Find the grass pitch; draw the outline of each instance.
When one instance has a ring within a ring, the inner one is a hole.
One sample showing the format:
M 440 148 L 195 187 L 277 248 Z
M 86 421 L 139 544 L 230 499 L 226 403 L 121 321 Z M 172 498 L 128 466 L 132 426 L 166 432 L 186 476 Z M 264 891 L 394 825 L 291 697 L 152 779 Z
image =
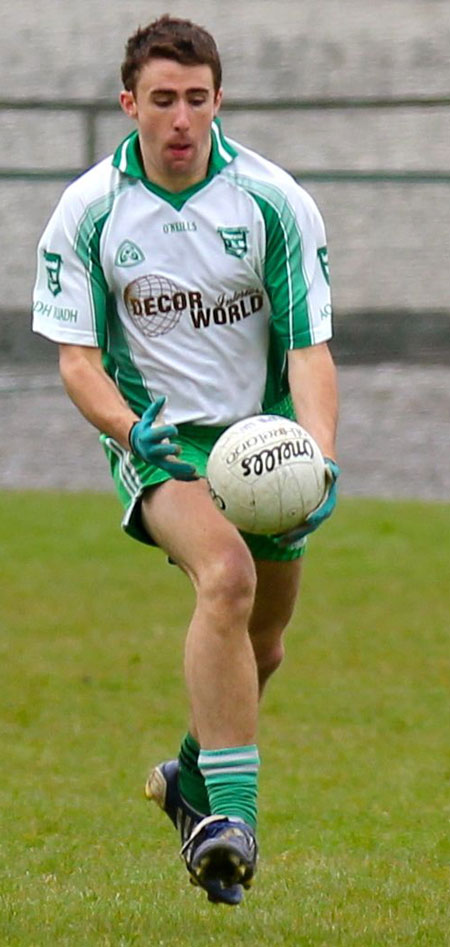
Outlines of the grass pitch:
M 262 758 L 260 806 L 261 863 L 255 887 L 238 910 L 209 905 L 204 894 L 191 888 L 177 852 L 177 838 L 167 819 L 142 797 L 148 765 L 175 753 L 186 722 L 181 666 L 184 630 L 193 600 L 186 578 L 157 552 L 150 551 L 119 534 L 117 501 L 111 496 L 4 493 L 0 495 L 1 532 L 0 551 L 1 618 L 0 943 L 3 947 L 91 947 L 241 945 L 383 946 L 449 945 L 450 689 L 450 506 L 342 499 L 334 518 L 312 539 L 306 562 L 303 595 L 287 637 L 287 660 L 268 690 L 262 712 L 259 741 Z

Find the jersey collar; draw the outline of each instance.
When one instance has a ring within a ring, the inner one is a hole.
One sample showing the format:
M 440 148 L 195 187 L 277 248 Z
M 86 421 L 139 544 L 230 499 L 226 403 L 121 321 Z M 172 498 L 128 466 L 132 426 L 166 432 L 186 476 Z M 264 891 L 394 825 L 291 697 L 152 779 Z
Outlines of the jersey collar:
M 220 119 L 214 118 L 211 129 L 211 151 L 207 175 L 204 180 L 183 191 L 174 193 L 160 187 L 148 179 L 144 170 L 137 131 L 133 131 L 119 146 L 113 156 L 113 166 L 119 169 L 122 173 L 139 180 L 150 190 L 168 201 L 174 206 L 180 208 L 195 193 L 202 188 L 216 175 L 235 159 L 238 153 L 231 143 L 223 134 Z

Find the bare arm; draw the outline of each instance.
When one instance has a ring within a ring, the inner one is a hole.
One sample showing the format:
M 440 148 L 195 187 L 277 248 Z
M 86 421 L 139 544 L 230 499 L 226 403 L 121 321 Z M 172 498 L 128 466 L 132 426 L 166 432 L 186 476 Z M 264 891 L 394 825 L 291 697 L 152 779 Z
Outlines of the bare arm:
M 335 459 L 336 444 L 335 446 L 338 409 L 338 400 L 336 370 L 327 343 L 322 343 L 314 346 L 288 351 L 288 373 L 290 389 L 298 421 L 312 436 L 317 442 L 324 456 Z
M 104 370 L 101 358 L 101 350 L 97 348 L 63 344 L 59 347 L 59 363 L 61 376 L 68 395 L 87 420 L 101 431 L 113 437 L 125 448 L 129 448 L 128 436 L 131 426 L 139 418 L 125 401 L 114 383 Z

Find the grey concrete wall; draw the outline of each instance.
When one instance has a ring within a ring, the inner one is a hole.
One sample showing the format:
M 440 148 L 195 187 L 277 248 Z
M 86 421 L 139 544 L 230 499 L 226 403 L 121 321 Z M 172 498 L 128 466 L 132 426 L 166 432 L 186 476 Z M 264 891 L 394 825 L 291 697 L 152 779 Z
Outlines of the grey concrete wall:
M 117 68 L 127 36 L 139 23 L 143 24 L 164 12 L 190 17 L 212 30 L 222 51 L 227 90 L 234 97 L 248 94 L 261 96 L 354 94 L 449 93 L 449 70 L 450 10 L 447 0 L 245 0 L 169 0 L 159 3 L 137 0 L 131 4 L 116 0 L 20 0 L 2 7 L 1 60 L 2 96 L 23 95 L 97 97 L 113 95 L 118 87 Z
M 342 495 L 448 501 L 450 494 L 450 443 L 448 433 L 450 410 L 450 393 L 447 370 L 438 366 L 429 367 L 393 364 L 372 366 L 342 366 L 339 373 L 341 410 L 338 438 L 338 454 L 342 472 L 339 490 Z M 81 416 L 64 392 L 56 371 L 48 370 L 40 375 L 29 366 L 2 369 L 0 364 L 0 427 L 3 443 L 8 445 L 0 465 L 0 490 L 40 489 L 114 491 L 105 455 L 99 444 L 97 432 Z M 117 504 L 117 528 L 121 515 L 120 505 Z
M 321 96 L 450 95 L 450 3 L 446 0 L 271 0 L 189 2 L 173 0 L 162 5 L 140 1 L 129 5 L 113 0 L 20 0 L 2 10 L 2 31 L 0 35 L 0 78 L 3 97 L 114 99 L 119 92 L 119 67 L 126 38 L 135 28 L 163 12 L 190 16 L 214 32 L 223 58 L 226 95 L 231 99 Z M 426 313 L 438 313 L 444 337 L 450 336 L 448 269 L 450 183 L 306 183 L 324 213 L 329 239 L 335 309 L 360 329 L 377 328 L 376 313 L 405 312 L 426 320 Z M 256 113 L 224 112 L 225 131 L 296 172 L 342 170 L 447 171 L 450 136 L 450 108 L 406 110 Z M 0 255 L 1 308 L 4 326 L 8 310 L 18 313 L 28 310 L 35 266 L 35 244 L 64 184 L 0 180 L 2 247 Z M 78 114 L 1 112 L 0 166 L 57 168 L 83 165 L 83 126 Z M 120 111 L 102 118 L 98 124 L 97 158 L 109 152 L 129 128 Z M 3 341 L 15 324 L 20 332 L 24 318 L 14 314 L 3 329 Z

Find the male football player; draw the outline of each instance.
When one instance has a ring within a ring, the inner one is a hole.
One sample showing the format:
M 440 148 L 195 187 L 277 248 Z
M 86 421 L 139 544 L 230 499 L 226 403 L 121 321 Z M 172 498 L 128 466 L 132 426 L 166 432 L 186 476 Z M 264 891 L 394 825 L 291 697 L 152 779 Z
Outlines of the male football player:
M 189 21 L 165 16 L 129 37 L 122 69 L 121 108 L 137 126 L 113 154 L 68 186 L 39 243 L 33 329 L 60 344 L 60 371 L 67 392 L 82 413 L 99 431 L 124 508 L 123 527 L 132 537 L 163 550 L 190 578 L 197 597 L 186 638 L 185 673 L 190 704 L 189 728 L 177 758 L 155 766 L 147 781 L 146 794 L 158 802 L 181 831 L 183 855 L 193 882 L 204 888 L 210 900 L 237 905 L 256 870 L 257 785 L 259 762 L 256 735 L 259 696 L 283 658 L 283 635 L 296 602 L 306 535 L 316 529 L 335 507 L 338 469 L 334 456 L 337 403 L 335 368 L 327 345 L 332 333 L 326 243 L 323 221 L 311 197 L 282 169 L 225 136 L 217 118 L 222 98 L 221 65 L 215 42 L 208 32 Z M 242 535 L 214 506 L 205 481 L 206 458 L 219 434 L 235 421 L 262 411 L 297 418 L 318 442 L 326 459 L 327 485 L 322 503 L 302 527 L 280 538 Z

